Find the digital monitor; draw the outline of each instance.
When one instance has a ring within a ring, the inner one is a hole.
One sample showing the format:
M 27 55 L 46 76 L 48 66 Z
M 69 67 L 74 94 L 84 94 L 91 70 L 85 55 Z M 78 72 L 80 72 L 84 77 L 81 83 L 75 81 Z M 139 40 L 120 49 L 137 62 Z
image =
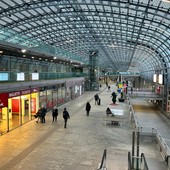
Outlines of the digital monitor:
M 32 80 L 39 80 L 39 73 L 32 73 Z
M 25 79 L 25 74 L 23 73 L 17 73 L 17 81 L 24 81 Z
M 9 79 L 9 73 L 0 73 L 0 81 L 8 81 Z

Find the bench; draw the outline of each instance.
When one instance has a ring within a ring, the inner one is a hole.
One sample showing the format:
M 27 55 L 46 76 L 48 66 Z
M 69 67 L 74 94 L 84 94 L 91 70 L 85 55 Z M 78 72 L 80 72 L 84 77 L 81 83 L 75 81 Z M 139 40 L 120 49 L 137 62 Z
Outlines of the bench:
M 124 120 L 122 116 L 105 116 L 104 118 L 103 116 L 103 120 L 106 122 L 104 123 L 111 122 L 111 124 L 116 125 L 121 125 L 119 124 L 124 122 Z

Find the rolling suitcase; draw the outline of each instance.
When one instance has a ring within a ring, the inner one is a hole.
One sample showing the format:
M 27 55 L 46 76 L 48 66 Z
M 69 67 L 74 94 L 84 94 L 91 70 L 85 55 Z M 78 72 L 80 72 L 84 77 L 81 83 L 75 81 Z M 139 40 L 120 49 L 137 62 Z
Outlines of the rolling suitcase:
M 98 101 L 98 105 L 102 104 L 101 103 L 101 99 L 99 97 Z

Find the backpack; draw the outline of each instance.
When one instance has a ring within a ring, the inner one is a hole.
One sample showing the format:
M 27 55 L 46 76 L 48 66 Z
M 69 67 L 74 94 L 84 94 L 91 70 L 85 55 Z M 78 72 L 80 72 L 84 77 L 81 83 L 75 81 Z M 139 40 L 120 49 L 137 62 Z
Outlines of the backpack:
M 64 111 L 63 114 L 63 118 L 65 119 L 69 118 L 69 113 L 66 111 Z

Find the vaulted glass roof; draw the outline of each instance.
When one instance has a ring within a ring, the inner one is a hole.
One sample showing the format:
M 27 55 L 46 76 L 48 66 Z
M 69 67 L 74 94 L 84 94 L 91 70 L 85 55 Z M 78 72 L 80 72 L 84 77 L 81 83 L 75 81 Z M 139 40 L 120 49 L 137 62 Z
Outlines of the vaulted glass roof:
M 161 69 L 165 69 L 169 67 L 170 47 L 170 0 L 0 0 L 0 40 L 8 42 L 22 45 L 30 49 L 36 49 L 49 52 L 57 56 L 81 62 L 83 64 L 88 64 L 89 56 L 91 51 L 98 51 L 99 62 L 99 66 L 105 68 L 111 68 L 116 71 L 126 71 L 137 72 Z

